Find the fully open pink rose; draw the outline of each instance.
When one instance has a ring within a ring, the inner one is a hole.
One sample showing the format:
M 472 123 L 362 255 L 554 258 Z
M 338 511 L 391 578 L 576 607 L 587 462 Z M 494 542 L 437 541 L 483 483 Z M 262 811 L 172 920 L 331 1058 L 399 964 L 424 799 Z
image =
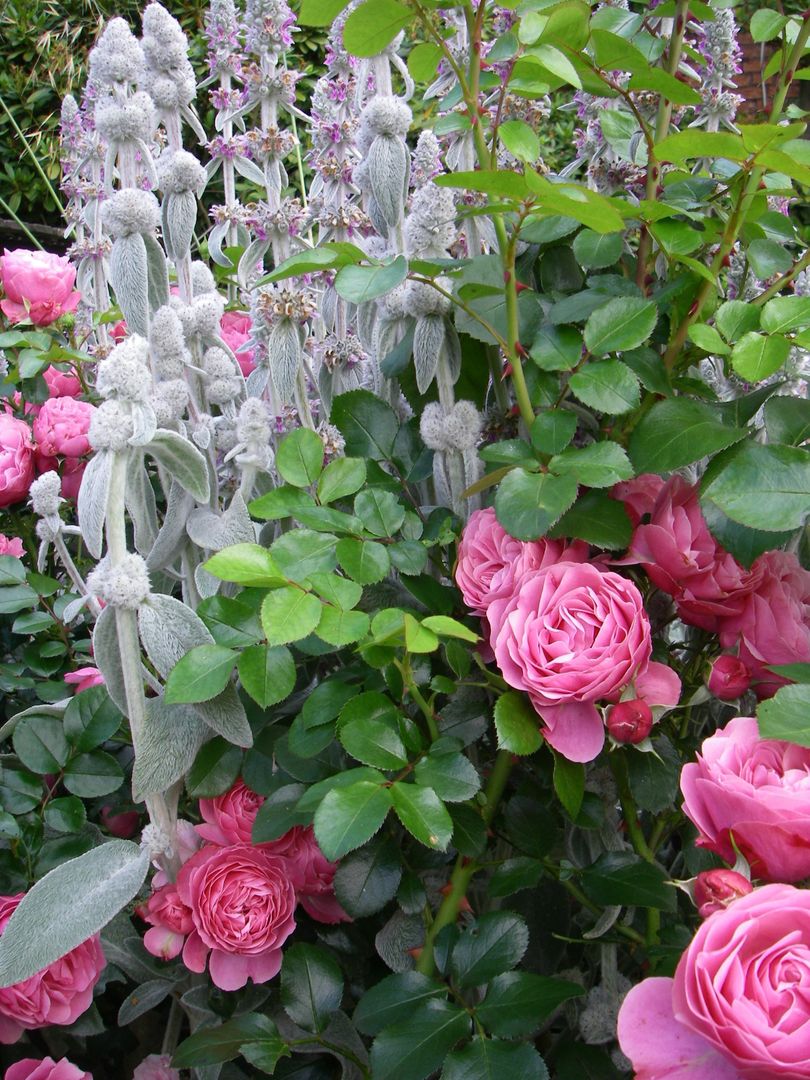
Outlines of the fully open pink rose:
M 152 1054 L 145 1058 L 134 1070 L 132 1080 L 180 1080 L 180 1072 L 171 1066 L 171 1056 L 167 1054 L 163 1055 Z
M 726 649 L 738 646 L 739 656 L 751 675 L 753 688 L 760 699 L 772 696 L 786 681 L 766 668 L 770 665 L 810 662 L 810 574 L 801 567 L 795 555 L 780 551 L 770 551 L 758 558 L 751 568 L 751 575 L 756 578 L 755 588 L 742 601 L 736 613 L 731 613 L 719 622 L 720 641 Z
M 648 665 L 651 652 L 650 626 L 639 591 L 633 583 L 613 572 L 604 572 L 591 565 L 563 561 L 525 577 L 513 598 L 493 602 L 488 609 L 494 655 L 505 680 L 513 687 L 527 692 L 545 724 L 544 735 L 549 743 L 572 761 L 590 761 L 598 755 L 604 743 L 604 724 L 594 702 L 615 699 Z
M 731 838 L 750 863 L 753 875 L 764 880 L 794 882 L 810 874 L 810 750 L 787 742 L 760 739 L 756 719 L 739 716 L 705 740 L 696 761 L 685 765 L 681 774 L 681 787 L 684 797 L 683 810 L 699 830 L 698 844 L 714 851 L 728 862 L 734 862 L 735 856 Z
M 222 338 L 235 354 L 243 375 L 247 377 L 253 370 L 255 366 L 254 357 L 255 350 L 245 347 L 251 335 L 252 321 L 249 314 L 244 312 L 228 311 L 223 314 L 220 323 L 220 331 Z
M 42 1059 L 27 1058 L 15 1063 L 7 1069 L 3 1080 L 93 1080 L 92 1074 L 84 1071 L 65 1058 L 55 1061 L 50 1057 Z
M 39 451 L 47 457 L 63 456 L 77 458 L 89 453 L 90 449 L 87 434 L 96 407 L 88 403 L 69 397 L 51 398 L 44 403 L 33 423 L 33 432 Z
M 740 611 L 743 599 L 755 586 L 756 576 L 744 570 L 731 555 L 718 545 L 707 526 L 699 505 L 697 490 L 676 475 L 668 480 L 661 490 L 652 509 L 650 522 L 636 527 L 630 546 L 630 557 L 642 564 L 647 574 L 656 586 L 674 598 L 680 618 L 686 622 L 714 632 L 717 628 L 718 620 Z
M 74 397 L 81 393 L 81 383 L 77 376 L 70 372 L 64 371 L 52 365 L 44 370 L 43 375 L 49 390 L 49 397 Z
M 73 289 L 76 276 L 75 269 L 66 257 L 42 251 L 32 251 L 17 249 L 0 255 L 0 279 L 7 297 L 0 302 L 0 308 L 10 321 L 15 323 L 30 319 L 35 325 L 42 326 L 50 324 L 64 314 L 75 310 L 81 298 L 81 294 Z
M 579 540 L 568 546 L 563 540 L 541 540 L 525 542 L 514 539 L 505 531 L 497 520 L 494 509 L 488 508 L 472 512 L 459 542 L 455 579 L 467 606 L 476 614 L 485 616 L 490 603 L 496 600 L 509 598 L 524 575 L 560 561 L 583 562 L 588 559 L 588 546 Z
M 248 844 L 238 844 L 230 847 L 206 846 L 190 858 L 181 869 L 176 883 L 181 901 L 191 910 L 194 927 L 186 940 L 182 960 L 191 971 L 203 972 L 210 952 L 209 973 L 215 985 L 224 990 L 235 990 L 244 986 L 249 978 L 256 983 L 266 982 L 277 974 L 281 965 L 283 943 L 294 929 L 295 892 L 286 862 Z
M 204 823 L 196 827 L 199 834 L 204 840 L 222 846 L 241 843 L 250 843 L 252 839 L 252 828 L 259 809 L 264 802 L 264 797 L 256 794 L 239 779 L 226 793 L 211 799 L 200 799 L 199 806 Z
M 7 555 L 19 558 L 22 558 L 24 554 L 24 548 L 21 538 L 10 538 L 0 533 L 0 555 Z
M 333 924 L 352 920 L 334 896 L 333 881 L 338 864 L 328 861 L 319 847 L 312 828 L 296 826 L 278 839 L 260 846 L 269 853 L 285 860 L 300 904 L 311 917 L 320 922 Z
M 9 506 L 25 498 L 34 478 L 34 447 L 29 426 L 25 422 L 6 413 L 0 413 L 0 509 Z
M 54 1025 L 70 1025 L 92 1004 L 93 989 L 105 966 L 105 959 L 97 934 L 38 973 L 21 982 L 0 990 L 0 1043 L 14 1043 L 24 1030 Z M 0 933 L 4 929 L 24 894 L 0 897 Z

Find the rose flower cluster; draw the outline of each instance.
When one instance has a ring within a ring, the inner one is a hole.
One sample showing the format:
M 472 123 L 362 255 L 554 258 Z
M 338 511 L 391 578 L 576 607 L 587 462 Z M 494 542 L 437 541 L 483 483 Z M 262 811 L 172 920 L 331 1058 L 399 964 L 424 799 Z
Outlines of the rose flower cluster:
M 182 867 L 175 882 L 169 882 L 161 871 L 153 878 L 153 893 L 138 913 L 150 925 L 143 942 L 150 953 L 165 960 L 181 955 L 186 968 L 201 974 L 207 966 L 212 981 L 223 991 L 243 988 L 249 978 L 256 984 L 271 980 L 280 970 L 283 944 L 295 928 L 295 911 L 298 904 L 315 920 L 330 924 L 350 920 L 334 896 L 332 884 L 337 865 L 326 861 L 310 829 L 297 826 L 275 841 L 253 845 L 251 838 L 253 824 L 264 799 L 238 780 L 230 790 L 217 798 L 199 800 L 203 824 L 194 827 L 181 822 Z

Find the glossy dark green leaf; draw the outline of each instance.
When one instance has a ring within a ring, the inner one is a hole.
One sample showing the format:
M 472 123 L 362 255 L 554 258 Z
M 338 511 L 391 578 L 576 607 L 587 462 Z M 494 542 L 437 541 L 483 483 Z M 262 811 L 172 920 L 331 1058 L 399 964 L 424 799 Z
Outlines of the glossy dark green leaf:
M 630 438 L 629 455 L 637 473 L 653 472 L 663 473 L 714 454 L 747 436 L 746 430 L 729 426 L 722 422 L 718 410 L 703 402 L 686 398 L 672 398 L 656 403 L 637 425 Z
M 450 1050 L 470 1032 L 470 1018 L 466 1011 L 455 1004 L 437 998 L 423 1002 L 402 1019 L 381 1031 L 373 1043 L 371 1054 L 371 1067 L 374 1080 L 425 1080 L 439 1068 Z
M 64 785 L 69 792 L 82 798 L 94 798 L 109 794 L 117 790 L 123 782 L 124 774 L 117 760 L 102 750 L 95 750 L 91 752 L 79 755 L 68 762 L 64 772 Z
M 757 716 L 760 734 L 763 739 L 775 739 L 787 741 L 810 748 L 810 684 L 803 682 L 781 687 L 773 697 L 760 703 L 757 710 Z
M 544 536 L 575 500 L 578 486 L 573 478 L 553 476 L 547 473 L 531 473 L 521 468 L 515 468 L 507 474 L 499 486 L 495 501 L 496 514 L 500 523 L 506 531 L 517 539 L 530 540 Z
M 488 982 L 496 976 L 511 970 L 520 962 L 529 945 L 529 932 L 525 920 L 520 916 L 510 911 L 496 911 L 481 916 L 462 931 L 453 949 L 451 960 L 451 968 L 455 981 L 462 987 L 478 986 Z
M 668 876 L 663 869 L 644 860 L 632 852 L 606 852 L 594 863 L 581 872 L 582 887 L 590 899 L 601 906 L 620 905 L 658 908 L 673 913 L 677 907 L 675 888 L 668 881 Z
M 462 1049 L 454 1051 L 446 1058 L 440 1080 L 502 1080 L 506 1077 L 522 1080 L 548 1080 L 549 1072 L 539 1053 L 532 1046 L 495 1039 L 485 1039 L 478 1036 Z
M 803 525 L 810 510 L 810 453 L 806 450 L 793 447 L 748 442 L 731 456 L 724 468 L 711 478 L 702 493 L 703 498 L 711 500 L 732 520 L 750 528 L 771 531 L 796 529 Z
M 328 1025 L 331 1014 L 339 1009 L 343 993 L 343 975 L 339 964 L 332 954 L 319 946 L 297 943 L 285 949 L 281 973 L 281 1002 L 288 1016 L 299 1026 L 309 1031 L 320 1032 Z
M 248 1013 L 232 1019 L 217 1027 L 203 1029 L 183 1041 L 174 1053 L 172 1064 L 177 1068 L 190 1068 L 198 1066 L 209 1066 L 233 1060 L 239 1055 L 241 1046 L 256 1042 L 278 1041 L 283 1046 L 276 1027 L 269 1017 L 254 1013 Z
M 262 709 L 286 699 L 294 688 L 296 679 L 295 663 L 289 650 L 283 646 L 254 645 L 246 649 L 240 654 L 238 662 L 238 672 L 243 688 Z
M 232 785 L 239 773 L 243 755 L 240 749 L 218 736 L 205 744 L 198 753 L 186 779 L 187 791 L 192 798 L 212 798 L 223 793 Z
M 374 584 L 382 580 L 390 570 L 391 562 L 387 549 L 380 543 L 352 538 L 345 538 L 338 541 L 335 549 L 339 565 L 351 579 L 362 585 Z
M 44 715 L 31 715 L 20 720 L 14 731 L 13 740 L 14 751 L 24 766 L 33 772 L 42 775 L 58 773 L 68 760 L 70 748 L 64 734 L 63 723 L 60 718 Z
M 281 441 L 276 452 L 275 465 L 283 480 L 296 487 L 305 488 L 313 484 L 318 478 L 323 467 L 324 451 L 323 441 L 315 432 L 307 428 L 298 428 L 285 436 Z
M 390 791 L 395 811 L 402 824 L 420 843 L 435 850 L 446 850 L 452 836 L 453 826 L 452 820 L 444 804 L 433 789 L 406 782 L 397 782 L 392 785 Z
M 165 692 L 166 704 L 206 702 L 217 696 L 227 685 L 237 660 L 237 652 L 216 644 L 206 644 L 197 646 L 186 653 L 169 674 Z
M 335 874 L 333 885 L 336 897 L 344 909 L 354 918 L 366 917 L 379 911 L 397 894 L 402 874 L 401 857 L 396 845 L 389 839 L 377 838 L 368 844 L 342 859 Z
M 344 788 L 335 787 L 326 794 L 315 813 L 314 825 L 316 838 L 326 858 L 331 861 L 336 861 L 351 851 L 361 846 L 378 832 L 392 805 L 392 797 L 389 789 L 371 781 L 361 779 Z
M 390 459 L 399 427 L 399 422 L 392 408 L 371 393 L 364 390 L 354 390 L 336 397 L 333 403 L 330 419 L 340 430 L 346 441 L 346 455 L 378 461 Z
M 317 626 L 322 614 L 322 603 L 317 597 L 295 586 L 287 586 L 269 592 L 262 603 L 261 614 L 262 625 L 269 645 L 282 645 L 297 641 L 309 635 Z
M 604 360 L 599 362 L 590 361 L 582 369 L 571 376 L 569 383 L 571 390 L 582 403 L 598 411 L 613 415 L 621 415 L 638 407 L 640 395 L 637 375 L 625 364 L 618 360 Z
M 418 762 L 414 771 L 414 777 L 417 784 L 433 789 L 440 799 L 450 802 L 463 802 L 472 798 L 480 788 L 480 778 L 476 769 L 465 755 L 456 750 L 445 752 L 432 751 Z
M 495 707 L 495 724 L 498 736 L 498 746 L 520 756 L 530 755 L 539 749 L 543 741 L 540 732 L 540 718 L 525 695 L 509 690 L 497 699 Z
M 413 1010 L 431 999 L 440 999 L 446 997 L 447 991 L 445 987 L 427 976 L 415 971 L 387 976 L 368 989 L 358 1003 L 353 1016 L 354 1025 L 364 1034 L 373 1036 L 410 1014 Z

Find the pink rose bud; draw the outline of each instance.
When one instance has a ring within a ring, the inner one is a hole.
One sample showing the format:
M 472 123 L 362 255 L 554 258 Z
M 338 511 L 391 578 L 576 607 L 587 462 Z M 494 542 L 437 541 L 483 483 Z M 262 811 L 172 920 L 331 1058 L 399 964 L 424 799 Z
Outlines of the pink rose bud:
M 694 899 L 700 916 L 704 918 L 726 907 L 735 900 L 752 892 L 753 888 L 751 882 L 738 872 L 723 867 L 699 873 L 694 885 Z
M 724 701 L 731 701 L 739 699 L 749 688 L 751 680 L 749 672 L 742 660 L 729 654 L 723 654 L 716 658 L 712 665 L 707 684 L 709 691 L 716 697 Z
M 650 733 L 653 723 L 653 716 L 650 706 L 640 698 L 621 702 L 611 708 L 606 721 L 607 730 L 612 738 L 616 741 L 622 743 L 636 744 L 642 742 Z
M 140 830 L 140 816 L 137 811 L 132 811 L 114 814 L 111 807 L 105 805 L 100 812 L 101 820 L 106 829 L 114 836 L 123 839 L 130 839 Z
M 18 249 L 0 255 L 0 278 L 6 297 L 0 303 L 0 307 L 8 319 L 13 323 L 29 320 L 36 325 L 43 326 L 50 324 L 64 314 L 75 310 L 82 295 L 73 289 L 77 273 L 67 257 L 47 252 Z

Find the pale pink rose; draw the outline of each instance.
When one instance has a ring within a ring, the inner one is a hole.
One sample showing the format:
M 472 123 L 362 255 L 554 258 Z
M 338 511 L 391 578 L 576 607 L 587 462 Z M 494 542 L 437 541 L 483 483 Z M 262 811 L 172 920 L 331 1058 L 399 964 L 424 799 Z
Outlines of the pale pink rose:
M 29 426 L 23 421 L 5 413 L 0 413 L 0 508 L 4 508 L 24 499 L 34 478 L 34 447 Z
M 764 554 L 754 562 L 750 573 L 756 580 L 754 589 L 742 601 L 736 614 L 730 614 L 719 621 L 719 637 L 724 648 L 738 647 L 739 657 L 750 673 L 754 690 L 760 699 L 772 696 L 787 681 L 769 670 L 767 666 L 810 661 L 810 574 L 801 567 L 795 555 L 781 551 L 772 551 Z
M 157 957 L 168 960 L 178 956 L 182 950 L 186 937 L 194 928 L 191 910 L 181 899 L 175 883 L 167 883 L 154 891 L 145 905 L 138 908 L 138 913 L 152 928 L 145 933 L 144 944 L 148 952 Z
M 544 736 L 553 747 L 572 761 L 590 761 L 598 755 L 604 743 L 604 726 L 595 701 L 615 699 L 648 665 L 651 652 L 650 626 L 638 588 L 630 581 L 613 572 L 603 572 L 591 564 L 562 562 L 525 577 L 513 598 L 492 603 L 488 609 L 495 659 L 508 685 L 527 692 L 545 724 Z
M 630 545 L 629 558 L 640 563 L 655 585 L 674 598 L 680 619 L 712 632 L 717 630 L 718 620 L 740 612 L 744 597 L 755 588 L 756 574 L 747 571 L 715 541 L 706 524 L 699 504 L 697 490 L 676 474 L 668 480 L 661 490 L 652 509 L 650 523 L 636 526 Z
M 33 423 L 33 432 L 39 451 L 47 457 L 63 456 L 77 458 L 89 453 L 90 449 L 87 434 L 95 409 L 92 404 L 70 397 L 49 398 L 44 404 Z
M 190 858 L 178 873 L 177 888 L 181 901 L 191 909 L 194 928 L 187 938 L 183 951 L 183 962 L 192 972 L 204 972 L 207 959 L 210 978 L 221 990 L 235 990 L 244 986 L 249 978 L 255 983 L 263 983 L 273 978 L 281 968 L 283 943 L 295 928 L 295 891 L 284 860 L 273 857 L 259 847 L 239 843 L 230 847 L 206 846 Z
M 637 526 L 645 515 L 651 514 L 656 501 L 665 483 L 664 478 L 656 474 L 642 474 L 632 479 L 618 483 L 608 492 L 612 498 L 623 503 L 626 511 L 633 525 Z
M 49 390 L 49 397 L 74 397 L 82 392 L 81 383 L 77 376 L 71 372 L 66 372 L 52 365 L 44 370 L 43 375 Z
M 654 977 L 645 979 L 630 990 L 623 1001 L 618 1018 L 618 1039 L 622 1051 L 632 1062 L 635 1080 L 742 1080 L 739 1071 L 708 1042 L 676 1019 L 673 1010 L 672 992 L 673 982 L 671 978 Z
M 508 599 L 526 574 L 562 561 L 585 562 L 588 557 L 588 546 L 579 540 L 568 546 L 564 540 L 519 541 L 510 536 L 498 522 L 494 509 L 488 508 L 472 512 L 459 542 L 455 578 L 466 605 L 477 615 L 486 616 L 489 604 L 496 600 Z
M 769 881 L 797 881 L 810 874 L 810 750 L 788 742 L 760 739 L 756 718 L 737 717 L 704 741 L 696 761 L 683 766 L 680 782 L 684 799 L 683 810 L 699 831 L 698 845 L 709 848 L 731 864 L 735 861 L 734 843 L 750 863 L 753 876 Z
M 47 252 L 18 249 L 11 252 L 7 251 L 0 258 L 0 279 L 7 297 L 0 302 L 0 308 L 11 322 L 16 323 L 29 319 L 35 325 L 44 326 L 53 322 L 62 315 L 75 310 L 81 298 L 81 294 L 73 289 L 76 276 L 75 269 L 66 257 Z
M 95 935 L 40 972 L 21 982 L 0 990 L 0 1043 L 14 1043 L 24 1030 L 54 1025 L 70 1025 L 90 1006 L 93 996 L 93 989 L 105 966 L 105 960 L 98 935 Z M 0 933 L 4 928 L 25 894 L 21 893 L 13 896 L 0 897 Z
M 104 678 L 100 671 L 94 666 L 86 666 L 64 675 L 63 679 L 65 683 L 76 686 L 76 694 L 92 687 L 104 684 Z
M 153 1054 L 145 1058 L 134 1070 L 132 1080 L 180 1080 L 180 1072 L 171 1066 L 171 1056 Z
M 250 843 L 252 839 L 252 828 L 259 809 L 265 800 L 264 797 L 256 794 L 238 779 L 228 792 L 211 799 L 199 799 L 200 814 L 204 819 L 204 823 L 196 827 L 197 832 L 204 840 L 222 846 L 241 843 Z
M 810 892 L 784 884 L 772 884 L 753 891 L 704 921 L 678 964 L 672 988 L 672 1006 L 675 1020 L 706 1041 L 746 1080 L 807 1080 L 810 1060 Z
M 333 880 L 338 864 L 329 862 L 323 854 L 317 842 L 312 827 L 295 826 L 277 840 L 262 844 L 262 848 L 272 855 L 285 859 L 300 904 L 311 917 L 320 922 L 334 924 L 351 920 L 334 895 Z
M 223 340 L 235 354 L 243 375 L 247 377 L 255 368 L 254 356 L 256 351 L 245 347 L 246 343 L 250 338 L 252 329 L 252 321 L 250 315 L 244 312 L 226 311 L 223 315 L 220 322 L 220 332 Z
M 42 1059 L 27 1058 L 17 1062 L 8 1068 L 4 1076 L 4 1080 L 93 1080 L 92 1074 L 84 1071 L 65 1058 L 55 1061 L 50 1057 Z
M 753 891 L 752 883 L 741 874 L 733 870 L 724 868 L 716 868 L 698 873 L 694 886 L 694 901 L 701 917 L 705 918 L 714 913 L 725 908 L 731 903 Z
M 24 556 L 24 548 L 21 538 L 10 538 L 0 533 L 0 555 L 6 555 L 21 558 Z

